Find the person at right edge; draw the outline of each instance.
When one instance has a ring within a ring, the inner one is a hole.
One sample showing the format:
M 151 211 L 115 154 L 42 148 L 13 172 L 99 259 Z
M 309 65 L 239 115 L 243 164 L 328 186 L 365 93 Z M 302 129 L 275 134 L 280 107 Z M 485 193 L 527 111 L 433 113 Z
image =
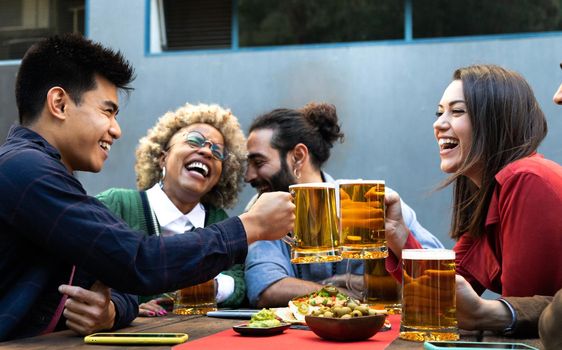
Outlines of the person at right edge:
M 455 247 L 457 279 L 457 316 L 459 328 L 470 330 L 488 330 L 501 332 L 505 335 L 528 337 L 537 335 L 537 316 L 549 301 L 540 296 L 553 296 L 562 286 L 562 236 L 562 215 L 562 167 L 537 153 L 537 148 L 547 133 L 546 119 L 529 85 L 519 74 L 494 65 L 476 65 L 457 69 L 438 106 L 433 129 L 438 144 L 442 171 L 452 174 L 444 185 L 455 183 L 451 236 L 457 240 Z M 400 260 L 402 248 L 421 248 L 402 221 L 398 195 L 391 193 L 384 198 L 387 205 L 386 232 L 389 247 L 392 252 L 387 260 L 387 268 L 397 279 L 401 278 Z M 487 300 L 478 296 L 487 289 L 502 295 L 499 300 Z

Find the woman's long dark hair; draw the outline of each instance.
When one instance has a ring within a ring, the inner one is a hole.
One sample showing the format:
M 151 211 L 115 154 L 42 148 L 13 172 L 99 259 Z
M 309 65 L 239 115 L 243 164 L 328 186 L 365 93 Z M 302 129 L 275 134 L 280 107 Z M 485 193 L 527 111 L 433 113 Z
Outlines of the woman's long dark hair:
M 453 212 L 450 236 L 457 239 L 465 233 L 477 238 L 483 235 L 485 222 L 491 198 L 496 186 L 495 175 L 509 163 L 528 156 L 535 152 L 547 133 L 547 125 L 545 117 L 529 85 L 522 76 L 515 72 L 493 65 L 475 65 L 458 69 L 453 74 L 453 80 L 461 80 L 468 113 L 473 131 L 472 144 L 466 159 L 457 171 L 445 181 L 443 187 L 454 182 Z M 481 170 L 481 185 L 479 189 L 465 174 L 475 167 Z

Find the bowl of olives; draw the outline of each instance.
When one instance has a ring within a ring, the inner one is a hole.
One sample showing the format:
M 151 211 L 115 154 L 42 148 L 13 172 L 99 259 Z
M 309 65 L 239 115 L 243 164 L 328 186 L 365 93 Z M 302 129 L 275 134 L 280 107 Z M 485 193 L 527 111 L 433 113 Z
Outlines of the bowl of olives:
M 315 334 L 324 339 L 340 341 L 355 341 L 369 339 L 381 329 L 385 322 L 386 314 L 368 307 L 368 305 L 351 302 L 344 306 L 338 306 L 330 308 L 326 307 L 315 310 L 312 314 L 305 317 L 306 324 Z

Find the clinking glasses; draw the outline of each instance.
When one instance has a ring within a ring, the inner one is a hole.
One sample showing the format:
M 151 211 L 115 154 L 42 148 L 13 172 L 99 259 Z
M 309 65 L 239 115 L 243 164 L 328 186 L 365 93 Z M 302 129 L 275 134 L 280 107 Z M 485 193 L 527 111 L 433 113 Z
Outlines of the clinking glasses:
M 228 154 L 226 150 L 223 145 L 215 143 L 208 139 L 203 135 L 199 132 L 195 131 L 191 131 L 185 134 L 185 140 L 187 144 L 194 148 L 203 148 L 208 143 L 213 157 L 218 160 L 223 161 L 227 158 Z

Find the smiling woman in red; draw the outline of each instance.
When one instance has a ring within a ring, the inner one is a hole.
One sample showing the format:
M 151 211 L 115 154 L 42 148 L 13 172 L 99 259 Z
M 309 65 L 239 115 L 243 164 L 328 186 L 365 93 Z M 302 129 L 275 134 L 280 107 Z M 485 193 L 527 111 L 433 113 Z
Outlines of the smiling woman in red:
M 222 209 L 234 205 L 242 185 L 245 154 L 245 139 L 237 119 L 231 112 L 216 105 L 199 104 L 195 105 L 186 104 L 175 111 L 166 113 L 139 143 L 136 154 L 137 190 L 119 189 L 110 189 L 97 196 L 108 208 L 134 228 L 145 232 L 149 235 L 161 235 L 190 234 L 191 229 L 210 225 L 227 218 L 227 213 Z M 215 278 L 218 283 L 217 300 L 221 307 L 238 307 L 244 300 L 246 291 L 242 265 L 235 265 L 232 269 L 225 271 Z M 143 316 L 162 316 L 167 312 L 158 304 L 161 299 L 154 297 L 141 297 L 139 314 Z
M 507 297 L 524 297 L 536 295 L 554 295 L 562 286 L 562 222 L 562 167 L 537 153 L 537 149 L 547 133 L 546 120 L 528 83 L 517 73 L 492 65 L 475 65 L 457 70 L 439 103 L 433 128 L 439 151 L 441 170 L 452 175 L 446 180 L 445 185 L 454 184 L 453 213 L 450 235 L 456 240 L 456 272 L 465 278 L 457 278 L 457 317 L 461 328 L 512 331 L 516 320 L 511 317 L 509 303 L 500 299 L 488 301 L 475 296 L 487 289 Z M 395 255 L 388 261 L 387 266 L 398 278 L 397 258 L 401 257 L 401 248 L 421 248 L 402 222 L 396 194 L 386 197 L 387 205 L 387 219 L 386 226 L 389 245 Z M 496 318 L 494 312 L 502 314 Z

